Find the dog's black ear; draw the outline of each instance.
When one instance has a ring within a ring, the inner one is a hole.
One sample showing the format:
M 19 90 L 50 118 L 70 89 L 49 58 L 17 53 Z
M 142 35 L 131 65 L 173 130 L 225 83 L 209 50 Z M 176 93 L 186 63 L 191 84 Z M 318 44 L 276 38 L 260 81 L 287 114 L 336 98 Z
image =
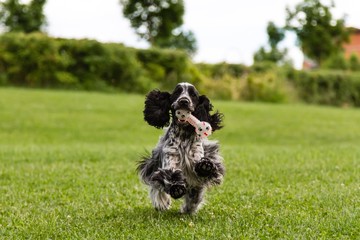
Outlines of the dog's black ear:
M 212 112 L 213 107 L 209 99 L 204 95 L 203 95 L 199 97 L 199 103 L 196 108 L 193 114 L 196 117 L 201 121 L 205 121 L 209 123 L 210 123 L 211 126 L 213 131 L 220 130 L 223 126 L 221 125 L 223 118 L 223 114 L 217 111 L 213 114 L 210 114 L 211 110 Z
M 170 96 L 171 94 L 167 92 L 162 92 L 156 89 L 148 93 L 146 97 L 145 103 L 145 107 L 143 112 L 144 114 L 144 120 L 149 124 L 157 128 L 162 128 L 169 125 L 170 119 L 170 107 L 171 109 Z

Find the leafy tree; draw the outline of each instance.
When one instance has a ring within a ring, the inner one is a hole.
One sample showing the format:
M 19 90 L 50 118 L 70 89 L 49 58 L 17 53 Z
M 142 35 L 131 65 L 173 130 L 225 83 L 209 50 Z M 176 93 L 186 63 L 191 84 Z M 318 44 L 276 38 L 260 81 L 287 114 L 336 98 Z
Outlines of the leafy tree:
M 150 42 L 151 45 L 156 45 L 158 39 L 165 39 L 169 38 L 172 34 L 173 30 L 179 27 L 183 24 L 184 5 L 183 0 L 120 0 L 123 5 L 123 13 L 125 17 L 129 19 L 133 28 L 135 28 L 137 34 L 142 38 Z
M 4 25 L 7 31 L 12 32 L 23 32 L 28 33 L 37 31 L 41 31 L 42 25 L 43 27 L 46 21 L 45 16 L 43 13 L 43 8 L 47 0 L 33 0 L 28 4 L 22 4 L 17 0 L 7 0 L 0 3 L 0 23 Z
M 161 40 L 163 39 L 158 40 L 156 45 L 162 48 L 169 48 L 182 49 L 186 51 L 189 55 L 193 55 L 197 50 L 197 44 L 196 39 L 192 31 L 181 31 L 177 33 L 173 33 L 168 39 Z
M 273 22 L 269 22 L 267 27 L 268 41 L 271 47 L 272 48 L 276 48 L 279 43 L 283 40 L 285 36 L 285 32 L 283 28 L 280 28 L 276 26 Z
M 183 23 L 184 7 L 184 0 L 120 0 L 123 6 L 123 15 L 130 20 L 131 25 L 139 36 L 149 42 L 152 46 L 184 49 L 193 54 L 196 50 L 196 41 L 193 33 L 191 32 L 181 31 L 180 28 Z
M 270 50 L 266 50 L 266 48 L 265 47 L 261 47 L 254 55 L 254 62 L 261 62 L 268 61 L 272 62 L 279 63 L 284 60 L 287 53 L 287 49 L 281 50 L 278 49 L 278 44 L 284 39 L 285 35 L 285 30 L 282 28 L 277 27 L 273 22 L 269 22 L 267 27 L 268 41 L 269 47 L 270 45 Z
M 287 29 L 295 32 L 298 38 L 298 42 L 304 54 L 318 62 L 320 65 L 329 57 L 342 51 L 342 46 L 344 42 L 348 41 L 348 32 L 345 26 L 345 19 L 334 19 L 330 10 L 336 6 L 333 3 L 328 6 L 321 3 L 320 0 L 305 0 L 294 7 L 296 8 L 292 10 L 288 8 L 286 9 L 287 13 L 286 26 Z

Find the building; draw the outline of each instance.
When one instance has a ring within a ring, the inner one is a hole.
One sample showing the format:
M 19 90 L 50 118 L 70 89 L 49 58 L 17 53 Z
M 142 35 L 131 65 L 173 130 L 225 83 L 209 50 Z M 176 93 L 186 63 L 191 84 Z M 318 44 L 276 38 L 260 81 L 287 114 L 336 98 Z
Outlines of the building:
M 351 28 L 350 30 L 350 34 L 349 43 L 345 44 L 344 47 L 345 58 L 350 58 L 351 55 L 356 55 L 360 60 L 360 29 L 355 28 Z

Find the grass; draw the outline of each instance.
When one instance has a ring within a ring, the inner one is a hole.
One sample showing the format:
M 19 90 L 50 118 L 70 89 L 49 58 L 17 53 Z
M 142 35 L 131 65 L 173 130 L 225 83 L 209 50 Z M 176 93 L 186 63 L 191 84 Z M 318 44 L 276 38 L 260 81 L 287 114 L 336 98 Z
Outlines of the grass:
M 272 105 L 216 101 L 215 107 L 225 113 L 225 128 L 211 137 L 220 140 L 227 170 L 224 184 L 208 192 L 206 205 L 194 217 L 177 213 L 182 201 L 174 201 L 172 209 L 167 212 L 157 212 L 151 207 L 146 187 L 139 180 L 135 172 L 136 162 L 146 150 L 151 150 L 162 131 L 150 127 L 142 119 L 143 96 L 36 90 L 27 90 L 3 88 L 0 92 L 0 238 L 5 239 L 241 239 L 285 238 L 294 239 L 360 239 L 360 110 L 296 105 Z

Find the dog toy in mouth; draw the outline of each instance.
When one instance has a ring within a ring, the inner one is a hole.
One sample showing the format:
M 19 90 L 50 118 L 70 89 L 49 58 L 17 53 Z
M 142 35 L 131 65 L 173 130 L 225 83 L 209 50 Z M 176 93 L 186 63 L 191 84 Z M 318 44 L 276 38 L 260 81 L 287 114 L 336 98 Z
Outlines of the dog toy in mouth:
M 194 116 L 192 115 L 190 111 L 181 109 L 177 110 L 176 110 L 175 114 L 179 122 L 187 122 L 193 126 L 197 135 L 202 138 L 205 138 L 211 135 L 212 134 L 212 130 L 211 126 L 208 122 L 200 121 Z

